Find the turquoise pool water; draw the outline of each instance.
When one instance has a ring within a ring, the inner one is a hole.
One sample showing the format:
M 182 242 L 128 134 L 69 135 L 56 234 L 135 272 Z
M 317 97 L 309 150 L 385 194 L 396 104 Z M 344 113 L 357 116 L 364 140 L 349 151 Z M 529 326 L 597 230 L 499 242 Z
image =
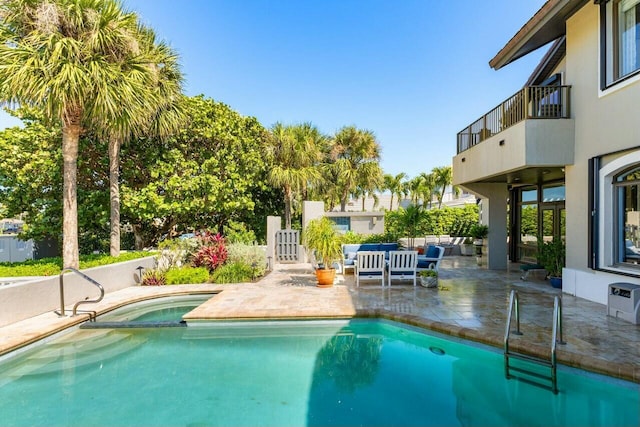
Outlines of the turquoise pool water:
M 639 426 L 640 395 L 638 385 L 565 369 L 558 370 L 559 395 L 554 395 L 548 389 L 517 380 L 505 380 L 502 354 L 489 349 L 435 336 L 391 322 L 358 320 L 349 322 L 286 322 L 275 324 L 264 322 L 224 324 L 212 327 L 77 330 L 0 363 L 0 421 L 1 425 L 92 426 L 98 425 L 185 426 L 353 426 L 358 425 L 421 426 L 502 425 L 581 426 Z

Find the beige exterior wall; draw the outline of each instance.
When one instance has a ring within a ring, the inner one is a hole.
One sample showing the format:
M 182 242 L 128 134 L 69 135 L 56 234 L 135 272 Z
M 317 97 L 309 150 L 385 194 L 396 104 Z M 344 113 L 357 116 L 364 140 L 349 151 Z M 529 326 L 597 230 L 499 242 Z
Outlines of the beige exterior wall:
M 592 157 L 640 146 L 640 128 L 637 124 L 640 95 L 640 82 L 637 77 L 627 82 L 619 84 L 603 92 L 599 88 L 600 53 L 599 46 L 599 7 L 590 2 L 567 21 L 566 83 L 572 86 L 572 114 L 575 119 L 575 164 L 566 168 L 566 194 L 567 224 L 567 267 L 564 272 L 563 291 L 602 303 L 607 303 L 608 284 L 617 281 L 640 283 L 637 278 L 596 271 L 587 268 L 588 255 L 588 160 Z M 611 230 L 611 218 L 607 218 L 601 226 L 602 237 Z M 611 246 L 603 245 L 601 249 L 601 258 L 612 251 Z

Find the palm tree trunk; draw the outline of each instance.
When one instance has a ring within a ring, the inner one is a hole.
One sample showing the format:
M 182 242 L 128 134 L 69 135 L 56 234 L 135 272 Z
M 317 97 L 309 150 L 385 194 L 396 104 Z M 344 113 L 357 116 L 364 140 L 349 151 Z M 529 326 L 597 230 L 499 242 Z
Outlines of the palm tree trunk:
M 342 195 L 340 202 L 341 208 L 341 212 L 346 212 L 346 206 L 349 193 L 349 192 L 348 188 L 346 188 Z
M 394 199 L 393 192 L 391 195 L 390 204 L 389 211 L 392 211 L 393 201 L 393 197 Z
M 291 210 L 292 200 L 291 187 L 289 186 L 285 186 L 284 191 L 285 214 L 285 229 L 291 229 Z
M 77 190 L 77 166 L 79 139 L 81 129 L 79 112 L 75 112 L 63 123 L 62 136 L 63 176 L 63 246 L 62 250 L 63 262 L 63 268 L 79 268 L 78 227 Z
M 110 191 L 110 255 L 114 257 L 118 257 L 120 253 L 120 245 L 121 241 L 120 230 L 120 206 L 119 183 L 119 162 L 121 141 L 120 137 L 114 136 L 109 137 L 109 169 Z
M 133 224 L 134 242 L 134 248 L 137 250 L 143 250 L 145 246 L 145 243 L 144 238 L 142 232 L 142 225 L 140 224 Z

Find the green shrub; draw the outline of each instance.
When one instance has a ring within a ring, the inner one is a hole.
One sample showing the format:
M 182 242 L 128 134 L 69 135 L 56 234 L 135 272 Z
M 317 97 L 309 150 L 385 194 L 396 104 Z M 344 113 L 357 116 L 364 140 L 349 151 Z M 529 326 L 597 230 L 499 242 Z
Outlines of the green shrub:
M 478 209 L 477 205 L 467 205 L 461 208 L 454 208 L 444 207 L 440 209 L 430 209 L 422 212 L 415 226 L 415 236 L 419 237 L 427 235 L 442 235 L 447 234 L 453 236 L 467 236 L 472 226 L 478 222 Z M 408 231 L 403 224 L 403 213 L 400 211 L 388 211 L 385 215 L 385 231 L 388 236 L 398 236 L 393 240 L 388 241 L 396 241 L 400 237 L 407 237 Z
M 59 274 L 61 270 L 61 262 L 57 263 L 49 258 L 47 262 L 42 262 L 35 263 L 32 261 L 28 261 L 21 263 L 0 263 L 0 277 L 40 276 L 51 276 Z M 37 260 L 41 261 L 45 260 Z
M 142 276 L 141 286 L 161 286 L 167 284 L 166 277 L 165 273 L 158 270 L 146 270 Z
M 50 276 L 60 274 L 63 262 L 61 257 L 51 257 L 38 260 L 29 260 L 17 263 L 0 263 L 0 277 L 40 276 Z M 122 252 L 119 257 L 114 257 L 104 254 L 80 255 L 80 269 L 84 269 L 88 268 L 116 263 L 150 256 L 155 254 L 155 252 L 141 251 L 136 251 L 132 252 Z
M 390 243 L 397 242 L 401 236 L 390 232 L 386 232 L 382 234 L 375 234 L 364 236 L 360 243 Z
M 227 225 L 223 226 L 223 233 L 228 243 L 241 243 L 249 245 L 253 244 L 257 240 L 254 231 L 247 228 L 246 223 L 238 222 L 230 220 Z
M 354 232 L 350 230 L 341 235 L 341 243 L 344 244 L 357 244 L 361 243 L 365 236 L 361 234 Z
M 134 251 L 130 252 L 121 252 L 119 256 L 115 257 L 105 254 L 93 254 L 80 256 L 80 269 L 82 269 L 94 267 L 132 260 L 155 255 L 157 252 L 141 251 Z
M 182 267 L 182 266 L 190 263 L 194 255 L 200 249 L 200 240 L 194 237 L 192 238 L 180 239 L 182 238 L 164 240 L 157 246 L 160 251 L 157 257 L 158 267 L 161 270 L 166 271 L 174 267 Z
M 232 263 L 228 263 L 219 267 L 212 273 L 211 277 L 212 283 L 235 283 L 252 282 L 254 271 L 251 266 L 241 262 L 234 262 Z
M 256 245 L 251 245 L 239 243 L 229 244 L 227 248 L 228 254 L 227 263 L 241 263 L 246 265 L 252 267 L 252 277 L 258 277 L 264 275 L 267 265 L 266 253 L 264 249 Z
M 210 277 L 207 268 L 201 267 L 191 267 L 187 266 L 185 267 L 175 267 L 166 271 L 166 280 L 168 285 L 179 284 L 195 284 L 206 283 Z

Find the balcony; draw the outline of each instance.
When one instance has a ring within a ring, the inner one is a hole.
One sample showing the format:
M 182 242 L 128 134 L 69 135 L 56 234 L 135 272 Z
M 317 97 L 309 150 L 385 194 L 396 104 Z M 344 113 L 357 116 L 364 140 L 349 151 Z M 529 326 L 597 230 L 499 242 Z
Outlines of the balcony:
M 573 162 L 574 144 L 574 124 L 570 116 L 570 86 L 529 86 L 522 89 L 457 134 L 457 154 L 454 158 L 454 184 L 462 184 L 476 182 L 510 182 L 518 172 L 527 170 L 526 176 L 531 177 L 538 175 L 530 173 L 536 168 L 562 167 Z

